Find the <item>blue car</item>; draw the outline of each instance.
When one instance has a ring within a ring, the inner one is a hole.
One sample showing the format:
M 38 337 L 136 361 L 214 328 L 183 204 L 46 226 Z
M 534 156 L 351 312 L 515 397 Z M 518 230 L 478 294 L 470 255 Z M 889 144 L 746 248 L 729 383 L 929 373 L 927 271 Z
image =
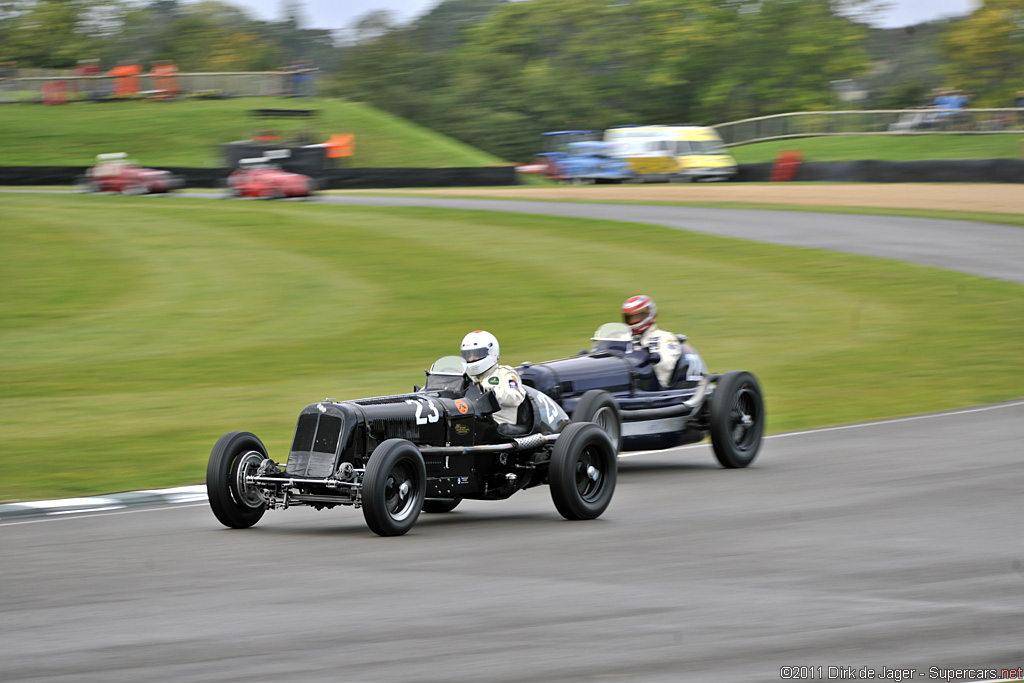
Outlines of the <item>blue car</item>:
M 600 141 L 583 141 L 569 143 L 566 156 L 557 160 L 555 178 L 563 182 L 572 184 L 619 183 L 633 181 L 636 177 L 629 163 L 611 155 L 611 144 Z

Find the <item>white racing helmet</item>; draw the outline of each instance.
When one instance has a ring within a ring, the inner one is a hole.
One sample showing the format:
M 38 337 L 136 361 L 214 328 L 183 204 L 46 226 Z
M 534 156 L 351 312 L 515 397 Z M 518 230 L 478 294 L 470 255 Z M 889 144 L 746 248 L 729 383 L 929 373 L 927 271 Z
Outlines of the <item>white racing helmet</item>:
M 473 376 L 479 376 L 497 365 L 499 357 L 499 344 L 497 339 L 489 332 L 478 330 L 466 335 L 461 344 L 461 356 L 466 362 L 466 373 Z

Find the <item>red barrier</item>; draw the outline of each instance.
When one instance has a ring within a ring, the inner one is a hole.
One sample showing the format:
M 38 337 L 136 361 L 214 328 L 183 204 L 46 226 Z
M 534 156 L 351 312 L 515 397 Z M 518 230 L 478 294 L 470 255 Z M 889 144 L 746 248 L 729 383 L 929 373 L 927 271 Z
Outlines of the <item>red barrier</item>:
M 777 156 L 772 169 L 770 177 L 770 182 L 781 182 L 790 181 L 794 179 L 799 169 L 802 159 L 802 153 L 798 150 L 780 152 Z

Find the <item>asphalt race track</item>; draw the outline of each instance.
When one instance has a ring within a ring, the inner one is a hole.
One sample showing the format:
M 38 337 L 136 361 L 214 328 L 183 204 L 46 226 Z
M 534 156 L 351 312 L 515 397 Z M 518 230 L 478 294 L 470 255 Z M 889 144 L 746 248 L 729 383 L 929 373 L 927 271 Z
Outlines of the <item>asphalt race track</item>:
M 816 248 L 895 259 L 1024 284 L 1024 230 L 1016 226 L 949 220 L 792 211 L 735 209 L 715 209 L 687 206 L 600 204 L 536 201 L 340 195 L 323 195 L 316 198 L 316 202 L 376 206 L 417 206 L 471 210 L 491 210 L 521 213 L 639 222 L 724 236 L 792 246 Z
M 1024 400 L 945 414 L 769 437 L 755 464 L 744 470 L 719 469 L 707 444 L 622 458 L 617 495 L 602 519 L 586 522 L 563 521 L 543 486 L 498 502 L 467 502 L 447 515 L 423 515 L 410 535 L 384 539 L 369 533 L 358 510 L 269 512 L 252 530 L 222 528 L 204 503 L 0 522 L 0 682 L 375 681 L 725 681 L 852 680 L 865 674 L 904 680 L 975 680 L 1024 666 L 1024 547 L 1021 543 Z M 847 235 L 848 250 L 861 249 L 865 229 L 882 224 L 895 258 L 954 261 L 944 266 L 1024 283 L 1024 247 L 996 227 L 972 223 L 977 250 L 944 243 L 945 220 L 925 245 L 891 228 L 904 220 L 923 230 L 930 221 L 859 216 L 857 231 Z M 748 229 L 754 213 L 797 232 L 785 215 L 816 217 L 836 240 L 844 221 L 829 215 L 672 209 L 682 225 L 699 219 L 727 231 Z M 978 249 L 1012 249 L 985 271 Z M 607 219 L 615 212 L 651 207 L 594 207 Z

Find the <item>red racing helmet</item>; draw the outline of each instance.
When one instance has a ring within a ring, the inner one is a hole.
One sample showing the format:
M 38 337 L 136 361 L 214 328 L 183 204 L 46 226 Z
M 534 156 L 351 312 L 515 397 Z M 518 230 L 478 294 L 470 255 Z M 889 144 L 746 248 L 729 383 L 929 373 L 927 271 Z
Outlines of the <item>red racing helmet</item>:
M 633 335 L 641 335 L 655 324 L 657 312 L 656 306 L 651 298 L 645 295 L 636 295 L 626 300 L 622 306 L 622 310 L 624 322 L 630 326 Z

